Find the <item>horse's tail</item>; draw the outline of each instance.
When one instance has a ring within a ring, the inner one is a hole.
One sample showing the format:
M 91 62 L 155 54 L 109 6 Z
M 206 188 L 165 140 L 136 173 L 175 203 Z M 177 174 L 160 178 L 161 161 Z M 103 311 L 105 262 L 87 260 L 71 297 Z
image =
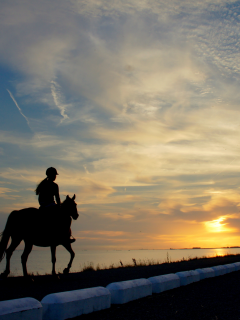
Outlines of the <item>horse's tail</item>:
M 0 262 L 1 262 L 5 255 L 5 254 L 7 247 L 11 234 L 11 218 L 13 211 L 9 216 L 7 220 L 7 222 L 4 231 L 0 233 Z

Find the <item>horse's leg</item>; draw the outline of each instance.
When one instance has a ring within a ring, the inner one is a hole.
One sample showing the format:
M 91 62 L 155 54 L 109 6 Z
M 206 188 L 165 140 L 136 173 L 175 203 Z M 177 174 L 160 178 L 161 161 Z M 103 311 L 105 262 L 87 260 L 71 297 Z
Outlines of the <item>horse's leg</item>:
M 22 266 L 23 270 L 23 274 L 26 278 L 28 276 L 27 269 L 27 263 L 28 257 L 30 253 L 32 250 L 33 244 L 31 242 L 25 241 L 25 246 L 24 251 L 21 257 Z
M 69 273 L 70 269 L 72 265 L 72 262 L 75 256 L 75 254 L 72 248 L 70 243 L 64 243 L 66 244 L 62 244 L 70 254 L 71 255 L 70 260 L 68 264 L 67 268 L 64 269 L 63 272 L 65 274 Z
M 16 238 L 12 238 L 11 244 L 10 245 L 6 250 L 6 268 L 4 272 L 2 273 L 2 277 L 3 276 L 7 277 L 10 273 L 10 260 L 14 250 L 15 250 L 20 243 L 22 239 Z
M 51 249 L 52 265 L 52 275 L 55 276 L 56 274 L 55 268 L 56 260 L 56 247 L 57 246 L 53 245 L 52 244 Z

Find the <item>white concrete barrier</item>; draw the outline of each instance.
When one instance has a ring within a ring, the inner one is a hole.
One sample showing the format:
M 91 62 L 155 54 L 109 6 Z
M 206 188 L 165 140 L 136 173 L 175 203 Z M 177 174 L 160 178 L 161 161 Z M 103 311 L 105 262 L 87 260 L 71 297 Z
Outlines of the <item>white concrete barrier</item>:
M 180 279 L 180 286 L 187 285 L 189 284 L 200 280 L 200 275 L 198 271 L 194 270 L 189 270 L 191 271 L 187 271 L 177 272 L 176 275 L 178 275 Z
M 92 288 L 70 291 L 50 294 L 43 298 L 41 302 L 43 307 L 43 320 L 62 320 L 71 318 L 76 317 L 80 315 L 85 314 L 104 309 L 109 308 L 111 304 L 111 296 L 109 290 L 103 287 L 96 287 Z
M 240 269 L 240 262 L 237 262 L 232 264 L 236 265 L 235 266 L 236 271 L 239 271 Z
M 0 319 L 3 320 L 42 320 L 42 307 L 41 303 L 37 300 L 33 298 L 20 298 L 22 299 L 18 299 L 3 301 L 0 302 Z
M 179 287 L 180 287 L 180 279 L 178 275 L 174 274 L 169 274 L 165 275 L 151 277 L 147 279 L 152 283 L 152 292 L 154 293 L 158 293 L 172 289 Z
M 226 267 L 227 274 L 228 273 L 236 271 L 236 268 L 234 264 L 227 264 L 223 265 Z
M 194 270 L 191 270 L 189 271 L 193 279 L 192 278 L 192 282 L 196 282 L 200 281 L 200 275 L 198 271 Z
M 149 280 L 145 279 L 141 279 L 131 280 L 127 281 L 117 282 L 109 284 L 106 288 L 110 291 L 111 295 L 111 303 L 114 304 L 121 304 L 144 297 L 151 295 L 152 295 L 152 284 Z
M 200 280 L 207 279 L 205 278 L 215 277 L 215 273 L 213 269 L 211 268 L 204 268 L 200 269 L 196 269 L 196 271 L 198 271 L 200 276 Z
M 214 270 L 215 274 L 215 276 L 218 276 L 223 275 L 227 273 L 227 268 L 223 265 L 218 265 L 220 266 L 215 266 L 211 268 Z

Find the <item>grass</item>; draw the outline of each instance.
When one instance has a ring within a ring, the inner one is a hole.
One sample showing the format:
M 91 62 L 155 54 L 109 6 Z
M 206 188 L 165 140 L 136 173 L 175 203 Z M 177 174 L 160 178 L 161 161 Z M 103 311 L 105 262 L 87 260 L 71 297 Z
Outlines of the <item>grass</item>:
M 80 265 L 80 266 L 79 270 L 75 270 L 71 272 L 90 272 L 102 270 L 112 269 L 125 268 L 129 268 L 140 267 L 157 265 L 166 264 L 171 264 L 181 262 L 195 261 L 198 260 L 212 258 L 222 258 L 230 256 L 239 256 L 240 258 L 240 254 L 231 254 L 227 253 L 226 255 L 222 256 L 220 256 L 216 254 L 216 256 L 207 257 L 207 256 L 182 258 L 183 259 L 172 261 L 170 255 L 167 253 L 166 259 L 163 262 L 159 260 L 149 259 L 138 259 L 132 258 L 132 263 L 128 263 L 124 264 L 121 260 L 116 264 L 113 263 L 108 266 L 104 265 L 97 264 L 96 267 L 95 267 L 93 262 L 88 262 L 83 264 L 83 266 Z M 33 272 L 28 274 L 32 276 L 32 277 L 41 275 L 37 272 L 35 273 Z M 14 273 L 10 273 L 9 277 L 15 277 Z M 49 273 L 45 273 L 45 275 L 52 275 Z M 58 274 L 61 274 L 61 271 L 59 269 Z
M 163 262 L 159 260 L 149 259 L 140 259 L 138 260 L 134 258 L 132 258 L 132 263 L 127 263 L 125 264 L 120 260 L 118 264 L 114 264 L 114 263 L 111 264 L 107 267 L 104 265 L 101 267 L 98 263 L 95 269 L 94 264 L 93 262 L 88 262 L 86 265 L 85 263 L 81 269 L 81 265 L 80 267 L 80 272 L 93 271 L 103 270 L 110 269 L 127 268 L 131 267 L 131 268 L 144 266 L 148 266 L 165 264 L 169 264 L 181 262 L 195 261 L 198 260 L 212 258 L 216 257 L 216 258 L 232 256 L 240 256 L 240 254 L 229 254 L 229 253 L 223 256 L 220 256 L 216 254 L 216 256 L 206 257 L 208 256 L 194 257 L 182 258 L 182 259 L 174 261 L 172 261 L 170 255 L 167 253 L 166 259 Z
M 83 267 L 82 269 L 82 272 L 96 271 L 96 268 L 95 270 L 93 262 L 90 262 L 90 263 L 86 265 L 85 262 Z

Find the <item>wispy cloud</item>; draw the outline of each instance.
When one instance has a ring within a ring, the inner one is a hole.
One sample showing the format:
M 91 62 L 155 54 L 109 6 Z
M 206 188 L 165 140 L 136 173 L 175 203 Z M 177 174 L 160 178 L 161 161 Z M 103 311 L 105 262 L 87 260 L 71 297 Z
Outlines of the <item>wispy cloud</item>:
M 0 187 L 0 195 L 6 194 L 7 192 L 11 192 L 12 190 L 8 188 L 2 187 Z
M 28 119 L 23 113 L 17 102 L 11 92 L 7 89 L 8 92 L 13 101 L 18 109 L 20 113 L 25 119 L 27 123 L 29 128 L 32 130 L 30 126 L 30 124 Z
M 51 91 L 54 102 L 56 106 L 60 111 L 60 113 L 63 118 L 62 120 L 61 118 L 61 122 L 68 118 L 68 115 L 65 113 L 67 108 L 71 105 L 67 104 L 64 104 L 63 101 L 63 96 L 61 91 L 61 87 L 59 85 L 56 81 L 51 81 Z

